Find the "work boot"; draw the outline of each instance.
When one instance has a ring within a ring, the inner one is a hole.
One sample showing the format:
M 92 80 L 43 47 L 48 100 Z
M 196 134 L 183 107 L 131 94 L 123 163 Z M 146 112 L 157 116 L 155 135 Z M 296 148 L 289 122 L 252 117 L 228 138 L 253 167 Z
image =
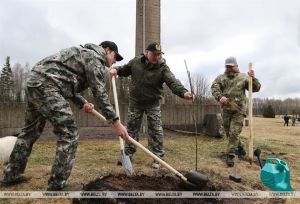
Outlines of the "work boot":
M 161 164 L 156 161 L 153 161 L 151 165 L 152 168 L 155 169 L 159 169 L 161 165 L 159 165 Z
M 246 152 L 243 147 L 239 146 L 238 147 L 237 154 L 239 159 L 241 159 L 246 156 Z
M 6 187 L 7 187 L 23 183 L 27 182 L 32 178 L 30 177 L 22 176 L 18 176 L 18 177 L 12 180 L 3 179 L 0 181 L 1 185 L 1 186 Z
M 234 165 L 234 157 L 236 156 L 228 154 L 227 156 L 226 163 L 228 167 L 233 167 Z
M 48 181 L 48 184 L 47 191 L 59 191 L 63 190 L 67 185 L 68 187 L 68 182 L 66 181 L 59 181 L 61 182 L 50 180 L 52 181 Z
M 60 191 L 65 187 L 60 186 L 48 185 L 47 191 Z

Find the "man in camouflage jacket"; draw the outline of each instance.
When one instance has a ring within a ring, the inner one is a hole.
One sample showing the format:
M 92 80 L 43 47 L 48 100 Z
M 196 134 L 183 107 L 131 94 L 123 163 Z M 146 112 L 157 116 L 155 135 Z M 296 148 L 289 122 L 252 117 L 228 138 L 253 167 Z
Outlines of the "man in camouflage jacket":
M 122 56 L 118 52 L 117 46 L 114 42 L 108 41 L 104 41 L 99 46 L 94 44 L 87 44 L 81 47 L 73 47 L 63 50 L 40 61 L 32 68 L 26 85 L 27 105 L 25 120 L 25 125 L 17 140 L 8 164 L 5 169 L 2 184 L 7 186 L 26 181 L 26 177 L 19 175 L 25 172 L 24 171 L 34 143 L 40 136 L 47 120 L 54 126 L 54 132 L 58 138 L 55 160 L 52 169 L 50 178 L 48 181 L 48 190 L 60 190 L 65 186 L 73 165 L 79 137 L 78 129 L 75 123 L 69 101 L 69 99 L 87 112 L 91 112 L 93 108 L 93 104 L 88 103 L 79 93 L 88 88 L 90 88 L 97 104 L 101 109 L 103 114 L 112 126 L 124 139 L 128 138 L 128 134 L 126 128 L 120 123 L 110 102 L 105 88 L 104 73 L 106 66 L 109 67 L 117 61 L 123 60 Z
M 229 139 L 227 147 L 227 160 L 226 158 L 227 165 L 231 167 L 234 166 L 234 156 L 237 151 L 239 155 L 245 155 L 246 153 L 244 147 L 239 137 L 240 132 L 241 134 L 243 123 L 244 118 L 246 115 L 246 99 L 245 90 L 248 89 L 248 76 L 245 74 L 239 72 L 237 61 L 234 57 L 230 57 L 225 60 L 226 69 L 224 74 L 218 76 L 213 82 L 211 87 L 212 93 L 216 100 L 220 102 L 222 107 L 222 112 L 224 128 L 228 139 Z M 259 92 L 261 85 L 256 77 L 253 70 L 247 73 L 249 76 L 253 78 L 253 92 Z
M 161 116 L 160 100 L 162 96 L 163 84 L 165 83 L 171 89 L 173 93 L 182 98 L 189 100 L 193 100 L 193 95 L 184 88 L 180 81 L 176 79 L 174 75 L 170 70 L 165 61 L 161 56 L 162 53 L 160 43 L 152 43 L 148 45 L 145 54 L 136 57 L 123 66 L 116 67 L 110 71 L 111 76 L 115 76 L 118 75 L 122 77 L 126 77 L 131 76 L 130 94 L 129 98 L 128 119 L 127 124 L 128 132 L 134 139 L 138 140 L 139 138 L 138 134 L 144 113 L 147 115 L 149 137 L 148 142 L 149 150 L 162 159 L 164 155 L 163 142 L 163 132 Z M 126 143 L 125 148 L 126 154 L 132 157 L 136 150 L 134 145 Z M 158 169 L 161 165 L 154 161 L 151 167 Z

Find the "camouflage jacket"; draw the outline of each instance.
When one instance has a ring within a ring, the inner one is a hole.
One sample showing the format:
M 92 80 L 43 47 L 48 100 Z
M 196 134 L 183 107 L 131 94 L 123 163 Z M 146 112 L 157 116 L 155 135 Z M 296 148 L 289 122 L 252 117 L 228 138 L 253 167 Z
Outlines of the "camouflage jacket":
M 105 69 L 106 55 L 104 49 L 97 45 L 91 44 L 87 44 L 83 47 L 73 47 L 61 50 L 61 51 L 42 60 L 33 67 L 27 82 L 27 87 L 35 87 L 43 85 L 47 91 L 58 91 L 67 99 L 71 100 L 81 108 L 87 101 L 79 93 L 90 87 L 96 102 L 105 117 L 111 122 L 116 119 L 116 115 L 112 105 L 110 103 L 108 95 L 105 86 L 104 75 Z
M 246 114 L 246 99 L 245 90 L 248 90 L 248 75 L 242 73 L 236 72 L 238 73 L 225 73 L 217 77 L 212 84 L 211 88 L 213 96 L 215 97 L 215 99 L 219 101 L 222 96 L 226 96 L 229 100 L 229 104 L 222 107 L 224 111 L 235 111 L 239 112 L 243 114 Z M 258 80 L 259 79 L 253 78 L 253 79 L 253 92 L 258 92 L 260 89 L 261 85 Z
M 156 104 L 158 103 L 162 96 L 163 86 L 164 82 L 170 88 L 172 92 L 180 97 L 183 97 L 183 94 L 187 91 L 178 79 L 176 79 L 174 75 L 166 64 L 166 62 L 163 58 L 156 64 L 150 64 L 147 59 L 145 55 L 141 55 L 136 57 L 124 65 L 116 68 L 119 76 L 124 77 L 131 76 L 130 95 L 130 103 L 140 106 Z

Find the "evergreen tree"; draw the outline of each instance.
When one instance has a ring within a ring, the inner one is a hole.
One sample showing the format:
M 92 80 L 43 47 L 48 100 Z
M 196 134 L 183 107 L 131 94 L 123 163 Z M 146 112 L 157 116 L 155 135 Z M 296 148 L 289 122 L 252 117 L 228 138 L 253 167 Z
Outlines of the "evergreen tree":
M 268 107 L 264 107 L 263 113 L 263 117 L 266 118 L 275 118 L 275 112 L 272 106 L 270 105 L 266 106 Z
M 0 78 L 0 100 L 3 102 L 9 101 L 13 101 L 14 98 L 13 93 L 13 84 L 14 86 L 13 75 L 12 70 L 10 64 L 10 58 L 11 57 L 7 56 L 6 61 L 2 70 Z

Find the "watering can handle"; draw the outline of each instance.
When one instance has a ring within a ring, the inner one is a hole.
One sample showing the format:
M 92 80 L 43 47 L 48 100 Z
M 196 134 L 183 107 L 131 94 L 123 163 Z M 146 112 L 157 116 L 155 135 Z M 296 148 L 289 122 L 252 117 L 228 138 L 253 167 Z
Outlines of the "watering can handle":
M 284 169 L 285 171 L 289 171 L 288 166 L 286 164 L 282 164 L 283 161 L 277 158 L 267 158 L 266 161 L 266 163 L 271 163 L 271 161 L 276 161 L 277 162 L 276 167 L 278 169 Z
M 267 158 L 266 161 L 266 163 L 272 163 L 270 162 L 275 160 L 278 164 L 281 160 L 277 158 Z

